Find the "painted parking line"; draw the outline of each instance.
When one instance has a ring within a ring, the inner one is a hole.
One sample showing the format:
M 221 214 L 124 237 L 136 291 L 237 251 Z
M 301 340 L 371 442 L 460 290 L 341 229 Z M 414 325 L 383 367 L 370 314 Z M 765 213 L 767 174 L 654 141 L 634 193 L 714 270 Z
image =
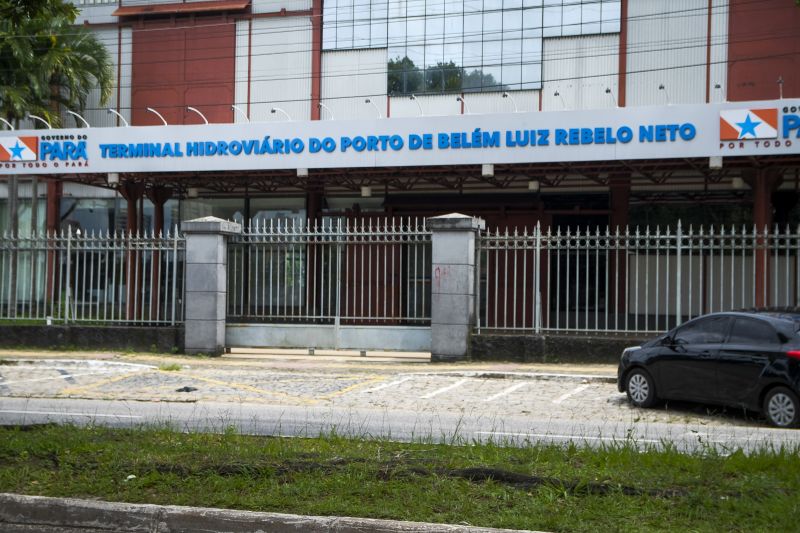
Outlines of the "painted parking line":
M 422 399 L 427 399 L 432 398 L 445 392 L 449 391 L 462 385 L 468 381 L 467 379 L 463 379 L 450 385 L 434 391 L 425 395 L 421 396 Z
M 24 414 L 37 415 L 60 416 L 66 417 L 75 416 L 101 418 L 115 418 L 138 419 L 143 418 L 142 416 L 134 415 L 108 414 L 87 413 L 73 412 L 55 412 L 43 411 L 21 410 L 0 410 L 0 413 L 9 414 Z
M 511 386 L 496 394 L 483 400 L 485 402 L 490 402 L 507 395 L 528 385 L 528 382 L 523 382 Z
M 558 398 L 551 402 L 555 404 L 560 404 L 571 397 L 578 394 L 591 386 L 589 384 L 585 384 L 577 387 L 571 391 L 566 393 L 562 395 Z
M 364 391 L 366 393 L 370 393 L 385 389 L 390 387 L 397 386 L 414 378 L 412 376 L 408 376 L 397 380 L 385 383 L 368 390 Z

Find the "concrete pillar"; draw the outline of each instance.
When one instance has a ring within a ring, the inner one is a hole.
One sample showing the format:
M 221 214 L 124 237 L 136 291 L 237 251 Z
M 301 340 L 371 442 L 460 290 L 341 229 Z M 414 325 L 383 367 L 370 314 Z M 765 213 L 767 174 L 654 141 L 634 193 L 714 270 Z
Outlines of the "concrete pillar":
M 186 237 L 185 308 L 185 351 L 190 354 L 201 353 L 216 356 L 221 355 L 225 348 L 226 303 L 227 285 L 227 242 L 228 236 L 241 233 L 241 224 L 212 217 L 205 217 L 181 223 L 181 228 Z
M 468 346 L 469 336 L 474 323 L 475 289 L 475 245 L 476 233 L 486 225 L 483 220 L 455 213 L 428 219 L 428 226 L 432 231 L 432 267 L 431 322 L 432 361 L 448 361 L 464 359 L 468 356 Z

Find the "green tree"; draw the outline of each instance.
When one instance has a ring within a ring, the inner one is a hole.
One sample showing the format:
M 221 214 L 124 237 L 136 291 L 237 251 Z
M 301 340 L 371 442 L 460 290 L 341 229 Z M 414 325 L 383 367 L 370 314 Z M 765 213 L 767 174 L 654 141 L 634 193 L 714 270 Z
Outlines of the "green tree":
M 52 124 L 59 125 L 62 107 L 80 111 L 85 108 L 88 96 L 95 87 L 99 88 L 101 106 L 107 102 L 113 87 L 114 73 L 108 51 L 88 30 L 74 25 L 78 12 L 76 7 L 62 0 L 0 0 L 0 112 L 8 121 L 18 121 L 30 112 L 44 117 Z

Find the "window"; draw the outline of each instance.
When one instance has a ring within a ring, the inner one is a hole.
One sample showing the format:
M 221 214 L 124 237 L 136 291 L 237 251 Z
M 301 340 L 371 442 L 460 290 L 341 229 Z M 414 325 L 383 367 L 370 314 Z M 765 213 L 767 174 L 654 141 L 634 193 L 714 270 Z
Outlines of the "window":
M 700 319 L 690 323 L 680 328 L 675 334 L 674 341 L 677 344 L 704 344 L 723 343 L 730 320 L 728 316 L 717 316 Z
M 397 94 L 534 89 L 541 88 L 542 38 L 619 32 L 620 4 L 618 0 L 432 0 L 331 0 L 324 3 L 323 22 L 323 50 L 343 50 L 359 48 L 387 48 L 389 67 L 388 92 Z
M 734 319 L 734 325 L 728 343 L 733 344 L 764 345 L 775 345 L 780 343 L 777 335 L 774 329 L 768 324 L 760 320 L 739 317 Z

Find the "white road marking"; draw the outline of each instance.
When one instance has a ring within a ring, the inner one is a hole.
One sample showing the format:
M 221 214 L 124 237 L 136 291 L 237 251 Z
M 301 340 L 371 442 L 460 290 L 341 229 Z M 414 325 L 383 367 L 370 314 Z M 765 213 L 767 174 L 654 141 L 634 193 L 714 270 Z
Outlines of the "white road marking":
M 6 410 L 0 410 L 0 413 L 13 414 L 49 415 L 60 416 L 77 416 L 103 418 L 120 418 L 137 419 L 142 418 L 142 416 L 132 415 L 103 414 L 91 413 L 56 412 L 40 411 L 7 410 Z
M 571 391 L 562 395 L 558 398 L 551 402 L 555 404 L 560 404 L 569 398 L 585 390 L 591 386 L 589 384 L 585 384 L 577 387 Z
M 468 381 L 467 379 L 463 379 L 450 385 L 434 391 L 425 395 L 421 396 L 422 399 L 427 399 L 431 398 L 448 391 L 460 386 Z
M 603 436 L 594 437 L 578 435 L 566 435 L 542 433 L 523 433 L 501 432 L 478 431 L 477 434 L 482 435 L 507 436 L 533 438 L 546 438 L 568 440 L 606 441 L 624 442 L 630 438 L 624 436 L 616 437 L 601 437 Z M 632 439 L 636 442 L 661 443 L 663 440 L 655 439 L 647 439 L 635 437 Z
M 405 377 L 401 379 L 390 382 L 385 383 L 367 390 L 363 392 L 369 393 L 374 392 L 393 386 L 398 385 L 404 382 L 408 381 L 413 378 L 409 376 L 410 377 Z
M 527 385 L 527 382 L 522 382 L 509 387 L 498 393 L 490 397 L 485 399 L 484 402 L 490 402 L 507 395 Z

